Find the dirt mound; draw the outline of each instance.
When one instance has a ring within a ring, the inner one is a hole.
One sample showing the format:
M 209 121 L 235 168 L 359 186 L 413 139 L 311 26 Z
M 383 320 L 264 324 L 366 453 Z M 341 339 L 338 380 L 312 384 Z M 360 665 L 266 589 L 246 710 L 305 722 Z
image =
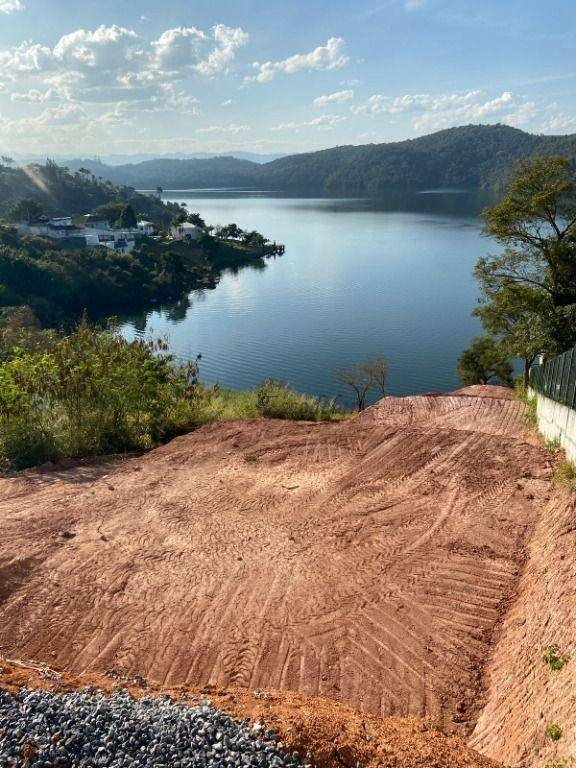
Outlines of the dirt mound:
M 61 676 L 48 669 L 36 669 L 0 659 L 0 689 L 15 693 L 21 686 L 36 687 L 57 692 L 64 692 L 88 686 L 108 693 L 126 687 L 134 696 L 167 694 L 178 700 L 189 702 L 191 697 L 207 698 L 218 708 L 238 719 L 246 718 L 278 733 L 287 752 L 297 751 L 304 761 L 320 768 L 355 768 L 359 764 L 367 768 L 460 768 L 498 768 L 498 764 L 476 753 L 455 736 L 446 736 L 434 728 L 430 722 L 420 718 L 390 718 L 385 720 L 361 714 L 334 702 L 285 692 L 248 692 L 237 689 L 202 689 L 198 687 L 183 687 L 172 689 L 149 685 L 144 681 L 116 681 L 97 675 L 82 677 Z
M 108 466 L 39 472 L 0 481 L 0 567 L 4 575 L 0 601 L 0 650 L 7 656 L 42 660 L 74 672 L 114 670 L 125 675 L 139 674 L 169 685 L 193 683 L 292 691 L 339 700 L 364 712 L 385 716 L 430 716 L 445 729 L 468 735 L 484 702 L 483 671 L 503 614 L 514 594 L 538 511 L 548 496 L 551 470 L 548 453 L 524 441 L 524 407 L 491 387 L 486 397 L 462 390 L 452 395 L 386 399 L 351 422 L 318 424 L 260 421 L 215 424 L 179 439 L 143 457 Z

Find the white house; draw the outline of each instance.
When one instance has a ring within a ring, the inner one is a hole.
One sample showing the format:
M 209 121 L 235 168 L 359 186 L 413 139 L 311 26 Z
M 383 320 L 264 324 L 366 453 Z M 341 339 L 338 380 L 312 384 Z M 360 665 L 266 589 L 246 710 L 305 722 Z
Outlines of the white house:
M 18 223 L 17 228 L 19 234 L 57 239 L 69 237 L 81 236 L 81 231 L 76 228 L 70 216 L 65 218 L 60 218 L 44 221 L 40 221 L 36 224 Z
M 202 228 L 188 222 L 184 222 L 177 225 L 172 225 L 170 228 L 170 237 L 175 240 L 195 240 L 199 239 L 202 233 Z
M 128 231 L 117 230 L 99 231 L 93 230 L 86 230 L 82 233 L 86 240 L 87 247 L 103 247 L 123 253 L 129 253 L 136 247 L 136 241 L 134 235 Z
M 143 235 L 148 236 L 152 235 L 155 231 L 155 227 L 153 222 L 142 220 L 144 221 L 138 221 L 137 226 L 138 231 Z

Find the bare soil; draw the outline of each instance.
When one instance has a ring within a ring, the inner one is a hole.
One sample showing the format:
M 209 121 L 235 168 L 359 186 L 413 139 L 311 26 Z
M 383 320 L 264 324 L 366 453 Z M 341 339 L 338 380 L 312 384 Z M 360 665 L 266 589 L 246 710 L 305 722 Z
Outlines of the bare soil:
M 291 691 L 336 700 L 364 713 L 382 716 L 427 717 L 445 731 L 468 736 L 486 699 L 485 667 L 500 632 L 501 619 L 514 598 L 539 510 L 549 499 L 552 469 L 548 452 L 526 440 L 524 407 L 497 387 L 410 398 L 387 398 L 349 422 L 316 424 L 273 421 L 229 422 L 202 428 L 142 457 L 63 468 L 46 468 L 0 481 L 0 652 L 8 657 L 43 661 L 62 671 L 141 675 L 162 685 L 206 685 L 238 689 Z M 412 720 L 387 727 L 423 734 Z
M 442 734 L 428 720 L 420 718 L 381 718 L 365 715 L 330 700 L 307 697 L 289 692 L 202 688 L 195 686 L 172 688 L 149 685 L 144 681 L 116 680 L 99 675 L 61 677 L 48 668 L 37 669 L 0 658 L 0 688 L 14 693 L 24 686 L 41 688 L 55 692 L 62 692 L 89 687 L 108 693 L 120 688 L 126 689 L 134 696 L 167 694 L 178 701 L 193 704 L 197 698 L 207 700 L 237 719 L 247 718 L 262 725 L 264 730 L 275 730 L 287 752 L 297 751 L 305 762 L 319 768 L 356 768 L 359 764 L 366 768 L 490 768 L 498 768 L 498 764 L 467 747 L 459 737 Z

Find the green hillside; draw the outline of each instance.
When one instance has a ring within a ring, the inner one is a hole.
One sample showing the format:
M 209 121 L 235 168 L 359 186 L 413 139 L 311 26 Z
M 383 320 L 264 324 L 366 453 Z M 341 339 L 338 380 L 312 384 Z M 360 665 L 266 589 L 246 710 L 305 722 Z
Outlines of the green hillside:
M 74 169 L 83 165 L 104 179 L 142 189 L 153 188 L 157 185 L 170 189 L 225 187 L 257 187 L 275 190 L 309 191 L 348 194 L 375 195 L 391 189 L 419 189 L 454 187 L 466 189 L 501 190 L 510 181 L 518 161 L 536 156 L 563 155 L 576 159 L 576 135 L 557 136 L 533 135 L 505 125 L 470 125 L 445 130 L 415 139 L 392 143 L 338 147 L 316 152 L 288 156 L 265 164 L 259 164 L 230 157 L 223 157 L 201 160 L 153 160 L 131 165 L 110 166 L 84 160 L 69 164 Z

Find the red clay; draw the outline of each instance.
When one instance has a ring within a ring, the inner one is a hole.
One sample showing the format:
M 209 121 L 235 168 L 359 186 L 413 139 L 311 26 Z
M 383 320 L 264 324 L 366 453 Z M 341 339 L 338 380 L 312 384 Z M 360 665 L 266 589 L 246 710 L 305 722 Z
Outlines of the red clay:
M 276 732 L 287 752 L 297 751 L 305 763 L 321 768 L 355 768 L 359 764 L 366 768 L 444 768 L 498 768 L 498 764 L 467 747 L 459 738 L 441 733 L 427 720 L 420 718 L 394 718 L 382 719 L 365 715 L 332 701 L 304 696 L 290 692 L 262 691 L 249 692 L 241 689 L 215 689 L 190 686 L 171 688 L 149 685 L 143 681 L 115 680 L 100 675 L 78 676 L 59 676 L 47 668 L 37 669 L 0 658 L 0 688 L 14 693 L 23 686 L 41 688 L 57 693 L 90 686 L 107 693 L 120 688 L 126 689 L 134 696 L 166 694 L 183 703 L 193 703 L 190 697 L 210 700 L 214 705 L 237 719 L 249 718 Z
M 524 407 L 494 387 L 485 393 L 462 390 L 452 395 L 386 399 L 352 421 L 320 425 L 274 421 L 228 422 L 203 428 L 145 456 L 117 463 L 33 472 L 0 482 L 0 651 L 9 657 L 41 660 L 75 673 L 114 670 L 125 675 L 139 674 L 164 684 L 198 684 L 292 691 L 334 699 L 365 712 L 385 716 L 429 716 L 444 729 L 466 735 L 471 731 L 486 697 L 483 672 L 504 612 L 515 593 L 538 511 L 548 497 L 551 468 L 548 453 L 524 440 Z

